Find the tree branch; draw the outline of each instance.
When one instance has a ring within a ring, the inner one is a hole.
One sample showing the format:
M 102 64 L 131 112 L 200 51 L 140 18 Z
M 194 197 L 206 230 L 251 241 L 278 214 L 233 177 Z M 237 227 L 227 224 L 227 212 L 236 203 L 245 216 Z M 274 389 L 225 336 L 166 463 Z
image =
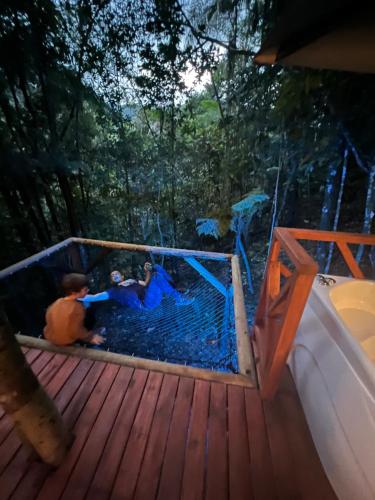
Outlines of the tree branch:
M 247 49 L 241 49 L 237 48 L 230 43 L 226 43 L 222 41 L 212 37 L 204 34 L 201 30 L 195 28 L 183 10 L 179 2 L 177 1 L 178 7 L 182 15 L 186 22 L 181 24 L 184 26 L 189 28 L 195 37 L 212 43 L 220 46 L 224 48 L 228 51 L 235 54 L 241 55 L 254 56 L 256 53 Z

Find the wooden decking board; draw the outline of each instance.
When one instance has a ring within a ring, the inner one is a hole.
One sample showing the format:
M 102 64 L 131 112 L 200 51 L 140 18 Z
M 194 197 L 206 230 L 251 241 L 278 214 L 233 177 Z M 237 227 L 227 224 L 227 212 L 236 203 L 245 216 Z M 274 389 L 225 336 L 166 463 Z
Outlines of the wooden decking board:
M 4 441 L 2 446 L 3 450 L 0 457 L 0 475 L 21 446 L 20 441 L 16 432 L 12 427 L 11 421 L 9 417 L 6 417 L 9 426 L 11 430 Z M 45 357 L 46 364 L 42 367 L 38 364 L 38 371 L 40 367 L 41 369 L 38 377 L 41 383 L 47 384 L 56 373 L 65 360 L 65 356 L 60 356 L 56 358 L 56 355 L 52 355 L 49 352 L 49 358 Z M 0 482 L 0 491 L 2 491 L 1 484 L 1 479 Z
M 18 445 L 14 461 L 10 465 L 11 468 L 5 477 L 11 478 L 11 480 L 4 483 L 2 482 L 2 478 L 0 475 L 0 490 L 5 498 L 10 495 L 22 480 L 23 476 L 28 473 L 28 468 L 38 468 L 44 471 L 44 478 L 50 470 L 50 468 L 41 463 L 28 463 L 29 451 L 26 447 L 22 446 L 21 445 L 15 431 L 12 431 L 12 444 Z M 67 376 L 70 372 L 72 363 L 63 363 L 55 376 L 45 388 L 52 398 L 57 396 L 66 378 L 58 377 L 60 370 Z M 67 387 L 66 393 L 68 393 L 69 398 L 63 398 L 58 401 L 56 400 L 59 411 L 64 414 L 64 411 L 67 404 L 74 395 L 74 385 Z M 28 489 L 25 493 L 30 496 L 30 492 Z M 83 398 L 77 398 L 82 402 L 84 402 Z M 85 386 L 81 383 L 80 388 Z M 82 377 L 79 381 L 82 383 Z M 43 475 L 40 472 L 38 476 Z M 47 368 L 49 363 L 48 362 L 46 366 Z
M 259 392 L 253 389 L 244 388 L 247 425 L 249 443 L 251 476 L 252 487 L 255 500 L 270 499 L 276 498 L 276 491 L 274 482 L 273 467 L 270 452 L 267 430 L 264 419 L 264 414 Z
M 4 410 L 0 407 L 0 447 L 4 440 L 5 440 L 12 429 L 12 424 L 9 418 L 5 416 Z M 27 352 L 25 356 L 28 362 L 33 369 L 33 364 L 36 359 L 43 353 L 37 350 L 32 349 Z M 43 365 L 38 365 L 39 371 L 43 370 Z M 40 372 L 34 370 L 34 372 L 36 375 Z
M 210 383 L 198 379 L 195 384 L 188 437 L 186 445 L 185 462 L 181 493 L 181 498 L 184 500 L 203 498 L 204 492 L 206 443 L 208 412 L 210 392 Z
M 45 368 L 47 363 L 49 363 L 54 356 L 54 353 L 48 352 L 44 351 L 46 352 L 42 352 L 40 356 L 32 363 L 31 367 L 35 375 L 39 376 L 40 372 Z
M 318 498 L 322 500 L 335 498 L 333 491 L 326 487 L 321 489 L 325 476 L 323 471 L 317 454 L 310 454 L 304 453 L 304 450 L 314 447 L 303 412 L 302 407 L 295 392 L 295 387 L 289 370 L 285 370 L 280 386 L 279 392 L 277 396 L 280 401 L 284 417 L 286 431 L 294 462 L 294 469 L 296 481 L 299 486 L 300 496 L 304 491 L 304 497 L 308 500 L 314 500 Z M 302 432 L 295 432 L 296 428 L 304 431 Z
M 67 360 L 67 356 L 59 354 L 55 354 L 57 355 L 51 357 L 50 361 L 46 364 L 45 368 L 39 373 L 38 378 L 39 382 L 43 387 L 48 385 L 50 381 L 54 378 L 57 372 L 60 368 Z
M 163 373 L 151 372 L 147 381 L 132 429 L 118 472 L 113 489 L 111 498 L 125 500 L 132 499 L 136 485 L 146 446 L 154 413 L 160 390 L 163 377 Z
M 185 447 L 187 436 L 192 398 L 194 389 L 194 379 L 180 378 L 180 380 L 175 402 L 167 443 L 160 479 L 157 500 L 176 499 L 180 498 L 181 483 L 183 475 L 185 454 Z
M 75 422 L 80 414 L 93 390 L 104 368 L 103 364 L 94 364 L 88 360 L 79 360 L 79 358 L 74 358 L 74 363 L 71 363 L 70 368 L 74 373 L 67 379 L 73 383 L 65 383 L 55 399 L 58 409 L 62 414 L 64 420 L 70 428 L 73 428 Z M 51 468 L 40 462 L 34 462 L 27 467 L 26 474 L 22 477 L 11 498 L 22 500 L 26 498 L 34 499 L 39 492 L 47 475 L 51 472 Z M 70 365 L 64 364 L 64 370 L 68 369 Z
M 29 349 L 25 352 L 24 353 L 26 358 L 29 364 L 31 365 L 36 358 L 41 355 L 41 351 L 36 349 Z
M 61 498 L 68 500 L 75 498 L 83 498 L 89 488 L 91 479 L 94 475 L 100 456 L 96 451 L 104 449 L 108 436 L 108 428 L 112 427 L 132 374 L 132 370 L 125 367 L 121 367 L 110 390 L 107 395 L 105 400 L 90 433 L 90 439 L 86 441 L 85 445 L 81 453 Z
M 148 376 L 148 372 L 144 370 L 134 370 L 133 374 L 118 414 L 110 433 L 109 438 L 104 448 L 94 477 L 86 498 L 105 499 L 109 498 L 121 461 L 132 427 L 139 405 Z M 106 483 L 103 482 L 103 478 L 106 478 Z
M 3 463 L 0 475 L 0 500 L 64 499 L 167 500 L 189 499 L 204 500 L 270 500 L 274 498 L 329 499 L 335 498 L 317 455 L 289 372 L 285 372 L 279 393 L 272 402 L 262 402 L 257 390 L 217 382 L 197 380 L 63 355 L 39 352 L 30 348 L 25 355 L 59 409 L 66 423 L 75 432 L 75 441 L 64 463 L 55 470 L 38 461 L 28 462 L 29 450 L 21 445 L 7 415 L 0 418 L 0 459 Z
M 250 458 L 248 442 L 245 404 L 244 391 L 242 387 L 228 386 L 228 440 L 229 462 L 229 495 L 231 499 L 242 500 L 249 500 L 253 499 L 251 480 Z
M 62 494 L 69 478 L 79 457 L 83 447 L 89 435 L 97 417 L 97 413 L 100 409 L 119 369 L 117 365 L 106 365 L 97 383 L 81 413 L 74 428 L 75 438 L 71 449 L 68 456 L 60 467 L 47 478 L 37 498 L 41 500 L 49 500 L 52 498 L 59 498 Z
M 228 498 L 228 455 L 227 432 L 227 392 L 225 384 L 215 383 L 211 383 L 209 413 L 207 442 L 207 468 L 206 489 L 205 498 L 208 500 L 224 500 Z
M 276 488 L 277 492 L 279 498 L 286 499 L 300 498 L 299 492 L 299 488 L 295 481 L 295 476 L 294 465 L 292 457 L 292 453 L 285 430 L 285 422 L 283 413 L 276 395 L 276 398 L 272 401 L 265 401 L 263 405 L 265 413 L 265 418 L 269 441 L 270 445 L 270 449 Z
M 157 490 L 164 454 L 176 393 L 178 385 L 178 376 L 171 375 L 163 379 L 162 385 L 153 420 L 150 434 L 141 469 L 138 479 L 136 490 L 134 498 L 139 500 L 155 498 Z

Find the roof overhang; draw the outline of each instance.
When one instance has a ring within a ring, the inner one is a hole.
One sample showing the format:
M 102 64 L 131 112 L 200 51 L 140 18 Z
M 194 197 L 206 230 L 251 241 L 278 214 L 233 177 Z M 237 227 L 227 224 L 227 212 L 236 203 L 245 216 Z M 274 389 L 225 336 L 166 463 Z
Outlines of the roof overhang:
M 287 66 L 297 66 L 341 70 L 368 73 L 375 73 L 375 0 L 371 2 L 360 0 L 355 1 L 351 0 L 294 0 L 294 2 L 287 2 L 288 6 L 281 15 L 276 24 L 254 59 L 257 64 L 281 64 Z

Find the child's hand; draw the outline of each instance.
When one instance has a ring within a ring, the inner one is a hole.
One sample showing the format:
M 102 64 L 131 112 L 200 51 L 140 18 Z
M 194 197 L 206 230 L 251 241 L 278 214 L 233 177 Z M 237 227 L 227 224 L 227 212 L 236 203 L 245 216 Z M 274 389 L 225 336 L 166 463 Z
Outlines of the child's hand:
M 90 342 L 91 344 L 96 345 L 100 345 L 104 343 L 105 342 L 105 338 L 98 334 L 94 334 L 91 339 Z

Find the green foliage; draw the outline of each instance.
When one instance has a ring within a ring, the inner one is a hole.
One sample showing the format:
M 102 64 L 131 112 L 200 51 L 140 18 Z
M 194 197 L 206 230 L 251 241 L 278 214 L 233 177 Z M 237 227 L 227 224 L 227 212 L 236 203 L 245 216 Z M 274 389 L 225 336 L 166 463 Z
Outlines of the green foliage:
M 343 197 L 343 216 L 339 221 L 360 231 L 360 216 L 355 223 L 349 212 L 363 213 L 367 186 L 366 171 L 357 167 L 361 159 L 366 166 L 374 164 L 375 93 L 373 93 L 374 76 L 253 66 L 250 55 L 271 23 L 277 2 L 265 0 L 246 2 L 213 1 L 171 2 L 148 0 L 65 1 L 37 0 L 32 2 L 4 0 L 0 7 L 0 184 L 1 231 L 4 237 L 0 258 L 9 263 L 75 233 L 99 238 L 186 247 L 215 242 L 219 249 L 228 243 L 230 227 L 246 237 L 254 230 L 262 237 L 268 233 L 271 218 L 269 198 L 276 199 L 278 224 L 318 227 L 328 165 L 339 165 L 348 136 L 356 148 L 357 156 L 350 154 L 346 192 Z M 189 67 L 208 82 L 203 90 L 185 88 L 185 70 Z M 213 240 L 197 238 L 202 235 L 212 236 Z

